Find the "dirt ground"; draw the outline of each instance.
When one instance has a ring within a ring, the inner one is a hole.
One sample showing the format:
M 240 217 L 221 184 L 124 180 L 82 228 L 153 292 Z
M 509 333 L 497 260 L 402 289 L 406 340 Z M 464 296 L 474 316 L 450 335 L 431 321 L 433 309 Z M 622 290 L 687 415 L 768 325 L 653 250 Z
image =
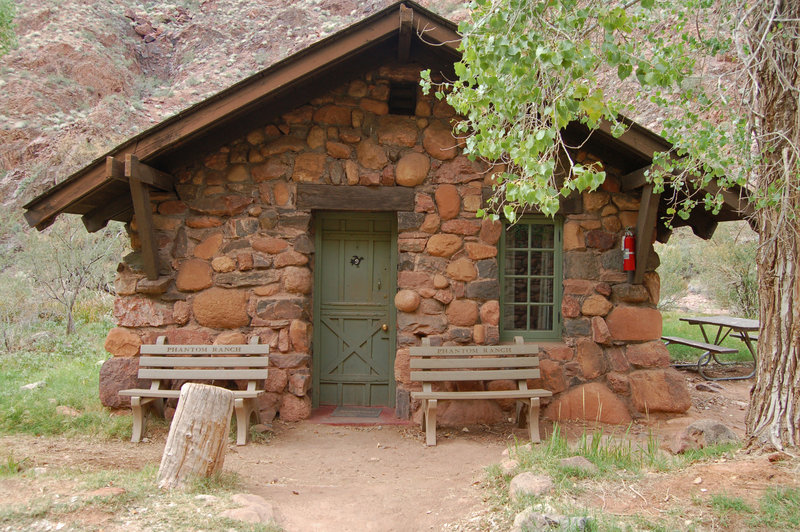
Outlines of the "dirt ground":
M 274 504 L 286 531 L 332 531 L 455 530 L 486 510 L 481 482 L 484 466 L 501 461 L 503 451 L 515 436 L 522 439 L 525 432 L 510 426 L 472 427 L 469 431 L 440 429 L 438 446 L 426 447 L 418 426 L 334 426 L 305 423 L 289 424 L 275 423 L 275 434 L 269 442 L 238 447 L 229 446 L 224 469 L 240 474 L 245 491 L 262 496 Z M 639 513 L 655 517 L 677 505 L 687 505 L 695 497 L 704 498 L 722 492 L 754 502 L 768 486 L 798 486 L 796 461 L 770 462 L 767 458 L 742 455 L 731 461 L 719 460 L 672 473 L 647 475 L 634 485 L 602 486 L 589 490 L 579 503 L 617 514 Z M 135 469 L 160 462 L 166 433 L 152 434 L 149 443 L 103 442 L 60 438 L 0 437 L 0 448 L 19 459 L 28 458 L 29 467 L 73 467 L 97 470 L 121 468 Z M 751 381 L 722 382 L 719 392 L 697 391 L 696 385 L 704 381 L 687 371 L 694 405 L 684 417 L 640 419 L 630 428 L 626 436 L 643 441 L 652 434 L 665 443 L 694 420 L 703 418 L 721 420 L 741 436 L 744 432 L 744 418 Z M 17 476 L 0 480 L 0 506 L 23 502 L 47 492 L 67 497 L 75 493 L 76 486 L 69 482 L 35 483 Z M 570 423 L 563 426 L 571 439 L 595 428 L 584 424 Z M 602 431 L 622 437 L 624 429 L 605 426 Z M 550 424 L 543 424 L 544 433 L 549 435 Z

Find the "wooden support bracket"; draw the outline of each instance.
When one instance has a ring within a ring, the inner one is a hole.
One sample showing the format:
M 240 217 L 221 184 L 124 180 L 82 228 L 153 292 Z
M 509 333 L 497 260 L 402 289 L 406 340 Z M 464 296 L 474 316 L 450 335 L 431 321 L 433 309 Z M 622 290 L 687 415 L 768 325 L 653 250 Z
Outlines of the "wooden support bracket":
M 135 156 L 128 154 L 125 159 L 125 175 L 128 179 L 138 228 L 138 232 L 141 243 L 145 273 L 149 279 L 154 280 L 158 278 L 158 272 L 159 268 L 157 247 L 154 228 L 152 209 L 149 192 L 149 184 L 144 181 L 143 177 L 152 177 L 152 172 L 142 171 L 143 168 L 150 168 L 141 164 Z
M 657 214 L 660 198 L 660 194 L 653 191 L 653 185 L 648 183 L 643 187 L 640 206 L 638 215 L 636 231 L 636 268 L 633 277 L 633 284 L 641 284 L 645 273 L 650 252 L 657 219 Z

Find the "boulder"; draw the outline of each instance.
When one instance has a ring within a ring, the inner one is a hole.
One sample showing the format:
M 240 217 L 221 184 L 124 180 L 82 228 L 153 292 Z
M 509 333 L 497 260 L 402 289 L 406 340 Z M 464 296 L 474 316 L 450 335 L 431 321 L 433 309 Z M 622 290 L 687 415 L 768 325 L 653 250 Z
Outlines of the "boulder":
M 195 318 L 200 325 L 212 328 L 234 328 L 248 326 L 250 319 L 247 313 L 247 293 L 242 290 L 219 288 L 215 287 L 202 292 L 195 297 L 193 303 L 193 311 Z
M 684 413 L 691 407 L 691 398 L 684 377 L 673 368 L 667 369 L 641 370 L 630 373 L 628 377 L 631 390 L 631 396 L 634 407 L 641 413 L 653 412 Z
M 424 154 L 415 152 L 411 152 L 403 156 L 397 163 L 395 180 L 398 185 L 409 187 L 414 187 L 423 183 L 427 176 L 430 168 L 430 159 Z
M 556 399 L 546 408 L 544 413 L 546 417 L 554 421 L 571 420 L 577 420 L 598 421 L 611 424 L 626 424 L 631 422 L 631 418 L 627 408 L 620 398 L 616 395 L 603 384 L 595 382 L 579 386 L 571 389 Z
M 446 315 L 451 325 L 462 326 L 466 327 L 474 325 L 478 321 L 479 311 L 477 305 L 473 300 L 454 300 L 447 308 Z
M 477 271 L 473 262 L 466 258 L 461 258 L 450 263 L 447 267 L 446 272 L 449 277 L 454 280 L 468 282 L 477 278 Z
M 660 339 L 662 332 L 662 320 L 660 312 L 656 309 L 647 307 L 619 306 L 610 312 L 606 318 L 607 325 L 613 339 L 621 341 L 647 341 Z
M 306 267 L 289 266 L 284 269 L 283 274 L 284 286 L 287 292 L 299 294 L 307 294 L 311 293 L 313 285 L 313 273 Z
M 451 234 L 435 234 L 429 238 L 426 248 L 428 254 L 440 257 L 450 257 L 462 247 L 462 238 L 457 235 Z
M 425 130 L 423 136 L 423 146 L 428 153 L 433 157 L 440 160 L 447 160 L 452 159 L 458 154 L 457 141 L 453 136 L 450 128 L 444 124 L 438 121 L 433 121 Z
M 212 286 L 212 267 L 207 261 L 199 259 L 190 259 L 185 261 L 180 265 L 176 279 L 176 286 L 179 291 L 199 291 Z
M 369 138 L 360 142 L 357 147 L 357 154 L 359 163 L 364 167 L 375 170 L 381 170 L 388 162 L 385 150 L 373 140 Z
M 149 388 L 149 381 L 138 379 L 138 357 L 112 357 L 105 361 L 101 367 L 99 374 L 99 395 L 102 406 L 114 409 L 130 407 L 130 398 L 118 396 L 118 392 L 124 389 L 135 388 Z
M 449 220 L 455 218 L 459 213 L 461 205 L 461 198 L 456 186 L 448 184 L 444 184 L 439 186 L 436 190 L 435 195 L 435 199 L 439 215 L 441 220 Z
M 548 476 L 544 475 L 538 475 L 532 472 L 525 472 L 517 475 L 512 479 L 509 488 L 509 494 L 512 500 L 518 500 L 520 497 L 529 496 L 539 497 L 548 493 L 554 488 L 553 480 Z
M 420 296 L 415 290 L 403 289 L 396 294 L 394 301 L 397 309 L 403 312 L 413 312 L 420 306 Z
M 655 341 L 639 344 L 629 344 L 626 348 L 626 356 L 629 363 L 635 366 L 646 368 L 668 367 L 670 364 L 670 355 L 665 345 L 660 341 Z
M 499 315 L 500 311 L 499 302 L 496 300 L 491 300 L 481 305 L 480 312 L 481 323 L 485 325 L 498 325 L 499 321 Z
M 292 421 L 300 421 L 309 417 L 311 413 L 311 398 L 307 395 L 300 397 L 293 394 L 282 394 L 279 409 L 279 413 L 281 420 L 289 422 Z
M 689 450 L 700 449 L 711 446 L 728 443 L 738 443 L 740 439 L 735 432 L 725 425 L 714 420 L 702 419 L 693 423 L 676 435 L 675 439 L 671 447 L 671 451 L 676 454 L 683 453 Z
M 577 340 L 576 353 L 577 360 L 580 365 L 583 376 L 586 380 L 591 380 L 596 378 L 604 372 L 604 359 L 602 349 L 594 341 L 584 338 Z
M 109 332 L 104 343 L 104 347 L 106 351 L 117 357 L 133 357 L 139 354 L 139 349 L 142 343 L 140 337 L 132 331 L 126 329 L 121 327 L 114 327 Z

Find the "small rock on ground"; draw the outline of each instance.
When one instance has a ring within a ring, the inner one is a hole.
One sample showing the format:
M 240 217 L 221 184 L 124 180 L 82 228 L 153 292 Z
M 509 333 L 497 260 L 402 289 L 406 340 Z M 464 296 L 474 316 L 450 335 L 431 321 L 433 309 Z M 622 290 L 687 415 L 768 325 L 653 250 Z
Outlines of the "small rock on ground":
M 677 435 L 670 449 L 675 454 L 683 453 L 691 449 L 701 449 L 708 446 L 731 442 L 735 443 L 740 441 L 738 436 L 727 426 L 716 421 L 704 419 L 694 422 Z
M 519 466 L 519 462 L 516 460 L 507 458 L 503 460 L 500 464 L 500 470 L 503 475 L 510 475 L 516 472 Z
M 569 468 L 580 471 L 587 474 L 595 474 L 599 472 L 599 468 L 589 460 L 582 456 L 572 456 L 574 457 L 564 458 L 560 460 L 560 464 L 562 467 Z
M 231 497 L 234 503 L 242 505 L 243 507 L 226 510 L 220 513 L 220 517 L 228 518 L 242 521 L 250 523 L 262 523 L 277 522 L 277 518 L 275 510 L 272 504 L 263 498 L 253 494 L 236 494 Z
M 525 472 L 515 476 L 511 481 L 509 495 L 514 501 L 521 496 L 531 495 L 534 496 L 540 496 L 550 491 L 553 487 L 553 483 L 549 476 L 543 475 L 537 475 L 531 472 Z
M 560 529 L 567 530 L 582 531 L 587 529 L 593 521 L 593 518 L 587 516 L 583 517 L 568 517 L 556 514 L 542 513 L 536 512 L 532 507 L 528 507 L 515 517 L 511 532 L 523 532 L 537 530 Z

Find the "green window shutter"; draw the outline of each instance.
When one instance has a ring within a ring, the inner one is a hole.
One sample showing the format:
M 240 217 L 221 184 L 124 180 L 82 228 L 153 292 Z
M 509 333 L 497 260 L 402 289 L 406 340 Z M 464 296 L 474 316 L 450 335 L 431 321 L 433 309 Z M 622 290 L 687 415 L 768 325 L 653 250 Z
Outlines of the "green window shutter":
M 561 219 L 552 219 L 544 217 L 527 216 L 512 225 L 506 225 L 501 238 L 500 273 L 501 292 L 500 305 L 501 309 L 500 318 L 501 340 L 511 340 L 515 336 L 522 336 L 526 339 L 561 339 L 561 315 L 563 248 L 563 225 Z

